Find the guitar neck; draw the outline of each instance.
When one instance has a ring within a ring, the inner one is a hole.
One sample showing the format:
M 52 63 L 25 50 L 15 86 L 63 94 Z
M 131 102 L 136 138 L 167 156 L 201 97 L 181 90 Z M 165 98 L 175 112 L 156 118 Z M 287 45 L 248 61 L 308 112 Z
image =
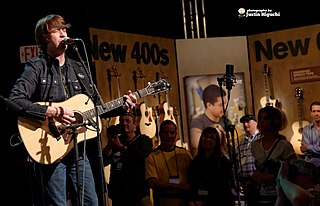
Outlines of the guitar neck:
M 98 105 L 97 108 L 97 113 L 99 116 L 112 110 L 122 107 L 125 103 L 125 101 L 126 101 L 124 97 L 121 97 L 106 103 L 103 104 L 105 105 Z M 139 99 L 149 94 L 147 88 L 146 88 L 133 92 L 133 95 L 138 99 Z M 83 113 L 83 118 L 86 120 L 90 119 L 94 117 L 95 117 L 96 111 L 95 113 L 95 108 L 93 108 Z
M 166 93 L 166 101 L 169 108 L 170 103 L 169 105 L 169 95 L 167 91 Z
M 269 88 L 268 79 L 268 75 L 266 74 L 264 74 L 265 80 L 265 91 L 266 103 L 267 105 L 265 106 L 269 106 L 270 104 L 270 99 Z
M 302 122 L 302 118 L 301 105 L 301 101 L 299 98 L 297 101 L 298 110 L 298 114 L 299 128 L 302 128 L 303 127 Z

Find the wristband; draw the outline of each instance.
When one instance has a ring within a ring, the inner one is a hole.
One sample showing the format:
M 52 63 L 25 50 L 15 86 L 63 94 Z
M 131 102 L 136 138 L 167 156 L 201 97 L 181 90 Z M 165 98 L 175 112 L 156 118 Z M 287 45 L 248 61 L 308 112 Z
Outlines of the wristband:
M 278 175 L 277 181 L 279 185 L 280 183 L 280 181 L 284 179 L 287 179 L 287 177 L 283 177 L 281 174 L 279 177 Z

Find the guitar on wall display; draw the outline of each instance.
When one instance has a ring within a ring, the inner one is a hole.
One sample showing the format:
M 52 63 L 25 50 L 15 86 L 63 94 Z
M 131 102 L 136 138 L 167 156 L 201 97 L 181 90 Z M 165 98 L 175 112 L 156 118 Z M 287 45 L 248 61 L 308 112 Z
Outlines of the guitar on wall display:
M 174 116 L 174 110 L 172 106 L 170 106 L 169 101 L 168 92 L 167 91 L 165 97 L 166 97 L 165 101 L 161 104 L 160 105 L 160 112 L 161 110 L 160 117 L 160 122 L 161 122 L 165 120 L 169 120 L 173 121 L 177 126 L 177 123 Z M 167 77 L 163 75 L 163 71 L 161 71 L 163 77 L 161 78 L 166 79 L 167 79 Z
M 112 90 L 111 75 L 112 77 L 111 73 L 111 69 L 108 68 L 106 72 L 107 74 L 108 86 L 109 92 L 109 96 L 112 97 Z M 109 117 L 107 119 L 107 127 L 109 126 L 112 119 L 113 118 Z
M 301 155 L 303 154 L 300 149 L 302 138 L 302 131 L 303 127 L 309 124 L 309 122 L 304 120 L 302 120 L 302 108 L 303 94 L 303 90 L 301 87 L 297 87 L 295 90 L 295 98 L 297 99 L 298 117 L 298 121 L 293 123 L 292 128 L 292 129 L 294 133 L 290 141 L 296 153 L 296 154 Z
M 186 149 L 190 149 L 188 148 L 188 144 L 184 142 L 183 138 L 182 129 L 181 125 L 180 114 L 177 107 L 175 107 L 175 113 L 177 117 L 178 121 L 177 127 L 178 129 L 179 138 L 176 142 L 176 145 L 180 147 L 182 147 Z
M 265 96 L 261 98 L 260 103 L 262 107 L 269 106 L 277 107 L 277 100 L 273 99 L 271 99 L 269 88 L 269 81 L 268 77 L 270 76 L 270 70 L 267 64 L 264 64 L 264 72 L 263 70 L 264 78 L 265 94 Z
M 74 145 L 74 134 L 76 134 L 77 142 L 80 142 L 97 137 L 96 109 L 99 116 L 112 110 L 123 106 L 125 102 L 123 97 L 105 103 L 105 108 L 100 105 L 96 107 L 89 97 L 84 94 L 78 94 L 63 102 L 39 102 L 39 104 L 60 107 L 65 106 L 71 108 L 75 108 L 74 111 L 76 122 L 68 126 L 64 126 L 57 122 L 52 118 L 47 118 L 43 121 L 33 118 L 21 116 L 18 117 L 18 128 L 23 142 L 31 158 L 35 161 L 42 164 L 50 164 L 55 162 L 67 155 Z M 162 79 L 158 81 L 151 83 L 144 89 L 138 90 L 133 93 L 137 99 L 144 97 L 151 94 L 153 95 L 161 92 L 170 90 L 170 86 L 169 83 Z M 101 125 L 101 120 L 99 117 L 99 125 Z
M 120 83 L 120 78 L 121 74 L 118 73 L 116 66 L 112 66 L 112 69 L 113 75 L 116 79 L 117 86 L 117 90 L 118 98 L 122 97 L 121 96 Z M 117 116 L 116 118 L 115 116 L 114 125 L 119 124 L 119 122 L 120 116 Z
M 153 117 L 153 111 L 152 107 L 149 107 L 147 103 L 147 98 L 145 97 L 143 102 L 140 104 L 140 108 L 141 116 L 139 123 L 139 129 L 142 135 L 143 134 L 144 134 L 151 138 L 153 138 L 156 134 L 157 129 L 155 121 Z M 139 67 L 138 69 L 140 77 L 142 81 L 142 85 L 145 85 L 145 76 L 143 73 L 141 68 Z

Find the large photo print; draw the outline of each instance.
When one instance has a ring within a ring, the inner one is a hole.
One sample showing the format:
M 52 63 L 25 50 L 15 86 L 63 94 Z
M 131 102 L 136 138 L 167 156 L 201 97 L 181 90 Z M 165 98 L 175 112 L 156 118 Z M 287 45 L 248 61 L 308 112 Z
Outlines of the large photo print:
M 240 119 L 246 112 L 246 102 L 244 78 L 244 73 L 234 73 L 235 78 L 232 85 L 232 88 L 227 88 L 224 74 L 200 75 L 184 77 L 184 80 L 186 96 L 186 105 L 188 117 L 189 141 L 189 148 L 194 155 L 196 152 L 201 132 L 206 126 L 216 126 L 223 130 L 224 126 L 224 121 L 221 115 L 225 115 L 227 117 L 231 124 L 235 126 L 235 136 L 239 136 L 243 133 L 242 126 Z M 226 108 L 225 114 L 222 110 L 222 99 L 224 99 L 224 105 Z M 196 127 L 201 129 L 192 129 Z M 225 79 L 222 82 L 221 79 Z

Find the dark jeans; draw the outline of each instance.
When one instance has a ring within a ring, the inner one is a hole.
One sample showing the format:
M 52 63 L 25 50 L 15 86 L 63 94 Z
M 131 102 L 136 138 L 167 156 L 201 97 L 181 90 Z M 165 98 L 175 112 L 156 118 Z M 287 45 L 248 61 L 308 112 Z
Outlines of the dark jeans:
M 77 182 L 76 164 L 75 166 L 74 161 L 74 155 L 68 154 L 63 160 L 56 164 L 45 165 L 37 164 L 35 166 L 35 172 L 36 176 L 39 180 L 39 187 L 43 197 L 39 197 L 45 202 L 43 205 L 66 205 L 68 197 L 67 195 L 69 194 L 72 201 L 72 206 L 77 206 L 78 199 L 82 204 L 80 205 L 87 206 L 98 206 L 98 197 L 95 188 L 95 184 L 91 168 L 89 161 L 87 157 L 80 156 L 78 161 L 79 167 L 79 180 L 82 197 L 77 192 L 78 187 Z M 69 191 L 66 189 L 69 188 Z

